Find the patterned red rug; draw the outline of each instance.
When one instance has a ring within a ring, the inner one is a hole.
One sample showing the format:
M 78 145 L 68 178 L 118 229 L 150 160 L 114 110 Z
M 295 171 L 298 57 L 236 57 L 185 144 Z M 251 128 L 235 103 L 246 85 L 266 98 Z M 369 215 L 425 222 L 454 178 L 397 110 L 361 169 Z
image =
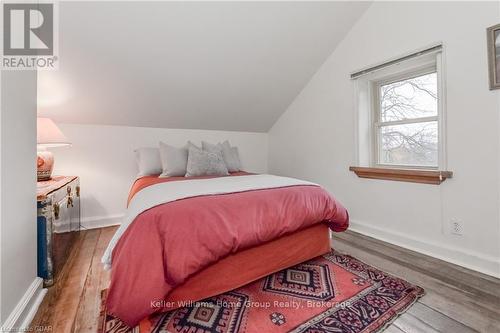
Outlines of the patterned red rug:
M 187 306 L 170 312 L 157 314 L 142 321 L 139 326 L 130 329 L 119 320 L 106 314 L 105 304 L 106 290 L 103 291 L 101 314 L 99 328 L 101 333 L 131 332 L 152 333 L 168 332 L 197 333 L 227 333 L 240 332 L 251 333 L 274 332 L 328 332 L 359 333 L 378 332 L 382 330 L 424 294 L 424 290 L 401 279 L 391 276 L 352 257 L 333 251 L 328 254 L 273 274 L 240 288 Z

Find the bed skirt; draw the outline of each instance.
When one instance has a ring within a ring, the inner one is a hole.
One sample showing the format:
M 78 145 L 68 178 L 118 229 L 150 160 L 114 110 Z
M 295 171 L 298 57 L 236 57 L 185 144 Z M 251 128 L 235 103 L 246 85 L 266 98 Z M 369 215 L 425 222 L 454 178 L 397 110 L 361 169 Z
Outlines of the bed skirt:
M 192 276 L 183 284 L 172 291 L 167 297 L 161 311 L 166 311 L 181 307 L 187 301 L 197 301 L 229 291 L 247 284 L 270 274 L 284 269 L 329 252 L 330 246 L 329 228 L 326 224 L 321 223 L 305 229 L 252 248 L 238 252 L 223 259 Z

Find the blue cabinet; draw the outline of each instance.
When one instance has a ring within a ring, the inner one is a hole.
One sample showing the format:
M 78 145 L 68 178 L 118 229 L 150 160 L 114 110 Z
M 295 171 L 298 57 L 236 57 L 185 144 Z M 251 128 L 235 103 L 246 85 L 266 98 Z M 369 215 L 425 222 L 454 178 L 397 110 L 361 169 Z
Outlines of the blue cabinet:
M 80 225 L 80 183 L 78 177 L 73 177 L 59 176 L 47 181 L 38 183 L 37 190 L 37 264 L 38 276 L 43 278 L 45 288 L 53 285 L 57 275 L 63 268 L 74 246 L 79 239 Z

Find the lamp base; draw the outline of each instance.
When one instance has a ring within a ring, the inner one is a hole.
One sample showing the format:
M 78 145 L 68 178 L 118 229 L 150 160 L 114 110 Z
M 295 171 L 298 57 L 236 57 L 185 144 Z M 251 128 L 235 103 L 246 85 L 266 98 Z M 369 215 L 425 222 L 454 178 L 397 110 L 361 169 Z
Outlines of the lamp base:
M 37 181 L 46 181 L 51 179 L 51 176 L 54 164 L 54 158 L 52 152 L 51 152 L 47 150 L 38 150 L 37 153 Z

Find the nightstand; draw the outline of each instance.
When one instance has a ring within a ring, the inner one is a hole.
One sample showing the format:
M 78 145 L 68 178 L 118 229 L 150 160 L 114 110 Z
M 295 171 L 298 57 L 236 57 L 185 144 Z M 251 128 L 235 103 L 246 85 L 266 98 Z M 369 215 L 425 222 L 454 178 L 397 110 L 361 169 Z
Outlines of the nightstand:
M 44 287 L 51 286 L 54 282 L 57 275 L 61 270 L 66 262 L 73 247 L 79 238 L 80 224 L 80 189 L 79 178 L 75 176 L 55 176 L 50 180 L 37 183 L 37 266 L 38 276 L 44 278 Z

